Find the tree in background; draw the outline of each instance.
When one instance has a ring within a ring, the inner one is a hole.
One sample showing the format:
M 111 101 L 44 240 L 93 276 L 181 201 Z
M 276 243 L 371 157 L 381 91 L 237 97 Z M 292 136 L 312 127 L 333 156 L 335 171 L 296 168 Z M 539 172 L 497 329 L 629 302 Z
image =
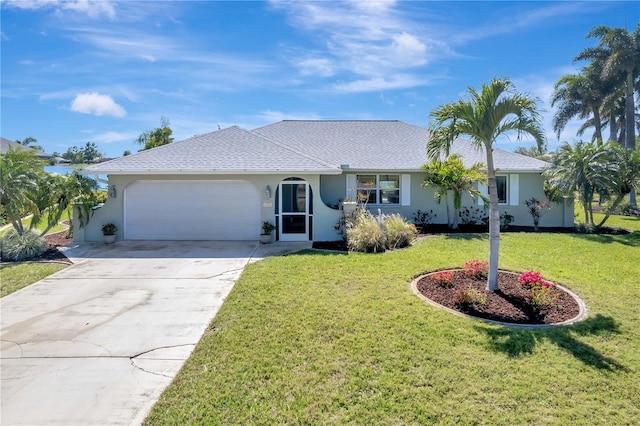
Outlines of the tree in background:
M 523 147 L 519 147 L 514 150 L 515 153 L 538 159 L 545 161 L 549 161 L 549 154 L 545 147 L 534 146 L 529 148 Z
M 82 153 L 84 157 L 84 162 L 90 163 L 94 161 L 96 159 L 102 157 L 102 155 L 98 150 L 98 148 L 96 144 L 92 142 L 87 142 L 85 146 L 82 150 Z
M 37 139 L 34 137 L 30 136 L 22 140 L 16 140 L 16 142 L 22 145 L 39 151 L 43 151 L 43 150 L 42 146 L 38 145 L 34 145 L 37 143 Z
M 477 163 L 470 168 L 466 168 L 461 160 L 460 154 L 455 154 L 443 161 L 436 160 L 426 164 L 421 167 L 427 172 L 422 187 L 436 186 L 436 190 L 434 196 L 439 204 L 444 199 L 447 213 L 448 225 L 451 229 L 458 229 L 458 223 L 459 213 L 462 206 L 462 196 L 466 193 L 470 195 L 474 200 L 479 197 L 486 201 L 486 198 L 473 186 L 477 183 L 486 183 L 486 174 L 481 171 L 483 164 Z M 451 217 L 449 203 L 449 192 L 453 197 L 453 217 Z
M 493 145 L 497 138 L 511 132 L 516 132 L 518 138 L 525 134 L 532 136 L 541 150 L 545 145 L 545 140 L 541 117 L 538 112 L 536 100 L 516 92 L 514 86 L 509 79 L 494 79 L 488 84 L 483 84 L 480 93 L 472 88 L 468 88 L 469 101 L 461 99 L 456 103 L 443 105 L 430 112 L 431 122 L 429 126 L 429 140 L 427 144 L 427 154 L 431 160 L 438 160 L 442 154 L 448 157 L 454 140 L 461 135 L 467 135 L 477 149 L 485 151 L 489 192 L 490 214 L 489 218 L 490 250 L 489 270 L 486 290 L 494 291 L 499 289 L 497 279 L 500 235 L 500 218 L 495 169 L 493 159 Z
M 598 145 L 592 142 L 581 142 L 572 145 L 565 143 L 552 155 L 552 167 L 546 171 L 550 184 L 560 189 L 561 194 L 571 195 L 576 191 L 583 208 L 587 224 L 594 226 L 593 213 L 592 207 L 594 198 L 597 193 L 603 192 L 614 184 L 614 177 L 618 170 L 616 164 L 612 162 L 608 149 L 609 145 Z
M 574 60 L 590 60 L 594 63 L 601 63 L 603 68 L 599 78 L 616 83 L 617 87 L 624 88 L 625 107 L 624 126 L 624 147 L 629 150 L 635 150 L 636 146 L 635 139 L 635 108 L 634 95 L 640 74 L 640 23 L 636 23 L 636 31 L 632 32 L 622 28 L 612 28 L 605 25 L 594 27 L 586 36 L 599 39 L 598 46 L 584 49 Z M 629 205 L 636 206 L 635 190 L 629 194 Z
M 68 148 L 66 152 L 61 155 L 61 157 L 75 164 L 86 163 L 90 163 L 97 159 L 102 157 L 104 155 L 100 153 L 96 144 L 92 142 L 87 142 L 84 147 L 73 146 Z
M 154 148 L 160 146 L 169 144 L 173 142 L 172 131 L 169 125 L 169 120 L 165 117 L 161 117 L 161 126 L 155 129 L 142 133 L 138 138 L 136 142 L 144 147 L 140 151 Z
M 584 49 L 576 58 L 576 60 L 590 60 L 594 63 L 602 62 L 600 77 L 603 80 L 609 80 L 617 83 L 618 87 L 624 87 L 625 99 L 625 148 L 630 149 L 635 149 L 635 115 L 634 94 L 636 81 L 640 75 L 640 22 L 633 33 L 621 28 L 613 28 L 603 25 L 594 28 L 586 35 L 591 38 L 599 38 L 599 43 L 597 47 Z
M 593 117 L 588 122 L 596 128 L 592 139 L 602 143 L 602 120 L 600 116 L 600 112 L 607 89 L 606 85 L 600 78 L 601 68 L 593 64 L 583 68 L 579 74 L 569 74 L 562 77 L 555 83 L 551 101 L 551 106 L 559 106 L 553 118 L 553 129 L 556 133 L 558 138 L 570 120 L 575 118 L 586 119 Z

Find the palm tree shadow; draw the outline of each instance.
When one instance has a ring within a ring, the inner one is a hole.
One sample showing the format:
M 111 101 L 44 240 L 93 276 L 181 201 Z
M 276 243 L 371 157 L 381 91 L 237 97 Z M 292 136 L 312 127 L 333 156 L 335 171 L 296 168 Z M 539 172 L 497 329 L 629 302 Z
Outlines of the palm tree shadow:
M 450 233 L 446 234 L 446 239 L 463 240 L 488 240 L 489 237 L 487 233 Z
M 599 314 L 578 324 L 571 326 L 563 326 L 541 329 L 523 329 L 503 327 L 499 328 L 484 326 L 479 326 L 475 328 L 487 334 L 491 350 L 504 353 L 511 357 L 517 357 L 532 354 L 537 344 L 548 340 L 586 364 L 599 369 L 611 371 L 628 371 L 626 367 L 615 360 L 602 354 L 595 348 L 581 341 L 578 337 L 589 335 L 599 335 L 607 333 L 619 333 L 619 326 L 612 317 L 604 316 Z

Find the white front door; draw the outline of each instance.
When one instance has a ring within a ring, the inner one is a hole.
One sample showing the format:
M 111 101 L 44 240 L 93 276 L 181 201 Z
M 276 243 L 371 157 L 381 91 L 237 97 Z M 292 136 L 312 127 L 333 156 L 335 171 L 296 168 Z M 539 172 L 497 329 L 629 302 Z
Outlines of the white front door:
M 308 223 L 309 205 L 309 192 L 308 183 L 304 181 L 284 181 L 280 183 L 279 199 L 280 223 L 279 225 L 281 241 L 308 241 L 309 237 Z

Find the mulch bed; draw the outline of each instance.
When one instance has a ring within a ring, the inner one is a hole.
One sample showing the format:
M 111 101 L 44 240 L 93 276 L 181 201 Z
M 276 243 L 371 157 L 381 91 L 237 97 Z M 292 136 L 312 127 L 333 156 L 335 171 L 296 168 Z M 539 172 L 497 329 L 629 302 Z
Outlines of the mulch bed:
M 554 287 L 553 291 L 558 293 L 558 299 L 547 309 L 536 311 L 527 301 L 527 291 L 518 280 L 519 274 L 499 270 L 498 279 L 500 290 L 494 292 L 486 291 L 486 278 L 480 279 L 468 276 L 461 270 L 453 270 L 453 279 L 451 288 L 444 287 L 430 274 L 423 277 L 417 282 L 417 289 L 425 297 L 445 307 L 473 316 L 490 320 L 518 324 L 553 324 L 563 322 L 574 318 L 580 313 L 580 307 L 573 297 L 558 287 Z M 469 307 L 463 308 L 455 304 L 454 299 L 456 292 L 466 290 L 470 287 L 486 295 L 487 302 L 483 305 L 473 305 Z

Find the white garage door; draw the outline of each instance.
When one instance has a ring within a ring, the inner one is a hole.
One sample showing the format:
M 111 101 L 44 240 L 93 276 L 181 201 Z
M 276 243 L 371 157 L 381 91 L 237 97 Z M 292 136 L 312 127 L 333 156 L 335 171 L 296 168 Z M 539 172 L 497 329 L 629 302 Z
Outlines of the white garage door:
M 147 180 L 134 183 L 125 188 L 125 221 L 124 238 L 128 240 L 257 240 L 260 233 L 260 195 L 254 185 L 244 181 L 155 181 Z

